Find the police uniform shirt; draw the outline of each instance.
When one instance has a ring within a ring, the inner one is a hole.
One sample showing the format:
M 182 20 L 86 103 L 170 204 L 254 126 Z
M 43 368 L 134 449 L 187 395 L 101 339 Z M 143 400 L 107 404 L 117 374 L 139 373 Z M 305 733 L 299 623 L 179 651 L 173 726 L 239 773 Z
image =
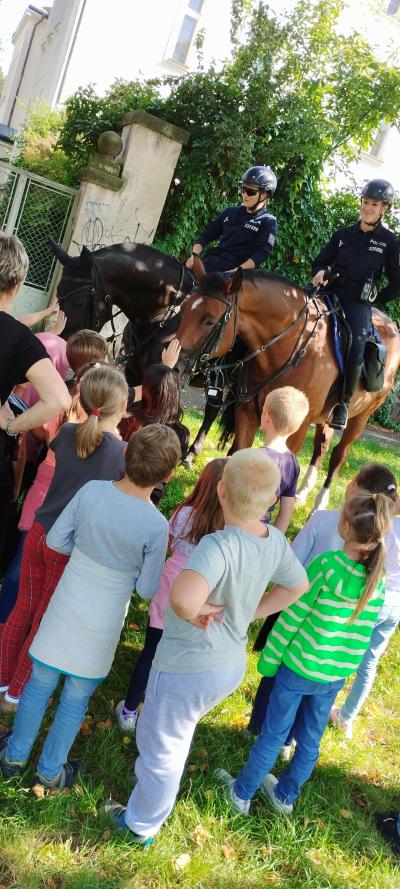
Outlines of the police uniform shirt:
M 218 217 L 205 228 L 195 241 L 204 247 L 210 242 L 220 239 L 218 245 L 218 251 L 226 253 L 229 258 L 227 269 L 237 266 L 249 259 L 254 261 L 255 267 L 259 267 L 266 259 L 273 249 L 276 239 L 277 223 L 276 218 L 263 208 L 254 213 L 248 213 L 243 206 L 235 206 L 224 209 Z
M 380 223 L 372 231 L 362 232 L 359 222 L 356 224 L 336 230 L 328 243 L 322 250 L 313 264 L 312 269 L 313 276 L 322 269 L 333 267 L 334 272 L 339 273 L 340 277 L 335 281 L 333 287 L 338 297 L 360 298 L 364 284 L 371 279 L 376 285 L 384 271 L 390 283 L 379 292 L 378 300 L 383 304 L 397 298 L 400 294 L 400 241 L 392 232 Z

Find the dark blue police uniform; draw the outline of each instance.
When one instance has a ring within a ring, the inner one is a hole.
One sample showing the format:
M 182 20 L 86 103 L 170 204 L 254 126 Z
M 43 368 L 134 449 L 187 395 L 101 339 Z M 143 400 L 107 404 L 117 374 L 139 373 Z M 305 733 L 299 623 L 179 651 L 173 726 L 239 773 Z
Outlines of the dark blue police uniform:
M 277 219 L 263 208 L 253 213 L 248 213 L 242 205 L 225 208 L 215 220 L 211 222 L 194 241 L 201 244 L 203 248 L 210 242 L 220 239 L 218 246 L 207 252 L 202 259 L 207 272 L 223 272 L 235 268 L 248 259 L 252 259 L 258 268 L 271 252 L 275 244 L 277 228 Z
M 366 339 L 371 324 L 371 303 L 360 298 L 365 284 L 377 285 L 384 272 L 389 282 L 378 294 L 379 303 L 384 304 L 400 296 L 400 243 L 398 238 L 388 229 L 380 223 L 372 230 L 365 232 L 361 230 L 360 223 L 338 229 L 334 232 L 329 242 L 322 250 L 313 264 L 312 271 L 313 276 L 322 269 L 333 268 L 334 272 L 339 274 L 332 287 L 342 306 L 347 320 L 352 330 L 353 340 L 348 360 L 349 365 L 362 365 Z

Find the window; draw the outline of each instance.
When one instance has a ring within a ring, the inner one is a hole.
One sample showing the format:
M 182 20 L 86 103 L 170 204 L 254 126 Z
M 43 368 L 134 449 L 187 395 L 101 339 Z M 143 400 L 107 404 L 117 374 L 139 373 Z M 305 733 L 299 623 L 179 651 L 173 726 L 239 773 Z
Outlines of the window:
M 182 64 L 185 64 L 200 17 L 203 5 L 205 0 L 187 0 L 186 14 L 184 16 L 172 55 L 173 60 Z
M 386 10 L 388 15 L 395 15 L 399 9 L 400 5 L 400 0 L 389 0 L 388 4 L 387 5 L 387 10 Z

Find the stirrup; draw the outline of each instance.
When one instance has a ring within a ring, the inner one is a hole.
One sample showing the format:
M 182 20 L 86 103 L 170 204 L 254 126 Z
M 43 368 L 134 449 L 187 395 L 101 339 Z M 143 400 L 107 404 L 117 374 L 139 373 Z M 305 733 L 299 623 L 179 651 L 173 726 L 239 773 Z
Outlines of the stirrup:
M 342 402 L 338 402 L 334 407 L 328 417 L 327 422 L 330 427 L 337 430 L 342 431 L 347 427 L 348 417 L 348 407 L 346 403 Z

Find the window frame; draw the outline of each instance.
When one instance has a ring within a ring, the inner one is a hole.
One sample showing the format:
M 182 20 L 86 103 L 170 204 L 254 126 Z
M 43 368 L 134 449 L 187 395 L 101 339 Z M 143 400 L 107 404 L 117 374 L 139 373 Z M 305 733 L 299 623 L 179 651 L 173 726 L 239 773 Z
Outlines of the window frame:
M 190 4 L 190 0 L 181 0 L 180 6 L 177 13 L 173 29 L 169 39 L 163 61 L 164 64 L 175 68 L 181 72 L 187 71 L 189 67 L 187 60 L 190 54 L 203 13 L 203 11 L 206 0 L 202 0 L 201 10 L 197 11 L 191 8 Z M 184 61 L 174 58 L 174 54 L 176 51 L 181 33 L 184 25 L 185 18 L 191 18 L 195 23 L 192 37 L 190 41 Z

